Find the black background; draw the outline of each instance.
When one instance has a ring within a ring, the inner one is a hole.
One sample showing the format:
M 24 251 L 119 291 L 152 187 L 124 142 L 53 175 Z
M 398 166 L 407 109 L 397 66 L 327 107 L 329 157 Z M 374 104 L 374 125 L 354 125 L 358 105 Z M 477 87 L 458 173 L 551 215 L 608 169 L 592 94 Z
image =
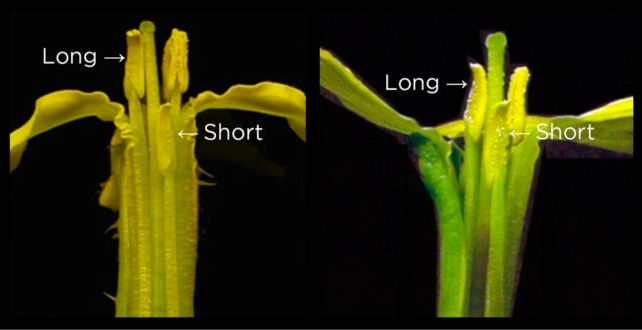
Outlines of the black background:
M 190 85 L 184 100 L 206 90 L 221 94 L 234 84 L 253 84 L 268 80 L 286 84 L 305 90 L 305 14 L 163 13 L 113 13 L 15 14 L 11 16 L 11 132 L 22 125 L 31 117 L 36 99 L 48 93 L 65 89 L 106 92 L 112 100 L 127 105 L 123 92 L 124 62 L 101 59 L 106 56 L 126 55 L 126 31 L 137 28 L 142 20 L 155 22 L 157 57 L 160 65 L 163 47 L 173 27 L 188 32 Z M 116 220 L 116 214 L 98 206 L 99 183 L 107 179 L 109 172 L 108 144 L 113 133 L 113 124 L 87 118 L 56 128 L 31 140 L 18 167 L 10 176 L 11 189 L 10 274 L 12 316 L 114 316 L 114 303 L 101 292 L 115 295 L 117 274 L 117 241 L 104 231 Z M 199 251 L 195 305 L 196 315 L 202 317 L 233 316 L 302 316 L 305 311 L 305 197 L 305 144 L 292 132 L 284 119 L 246 112 L 231 111 L 238 124 L 262 126 L 262 141 L 251 141 L 266 158 L 285 168 L 287 175 L 282 180 L 258 175 L 237 166 L 223 163 L 201 162 L 203 168 L 214 175 L 218 186 L 200 188 Z M 94 68 L 87 68 L 81 65 L 43 65 L 43 47 L 47 48 L 49 59 L 59 51 L 96 51 L 98 59 Z M 200 131 L 206 125 L 197 119 Z M 199 143 L 209 143 L 199 136 Z
M 445 84 L 469 81 L 468 57 L 484 64 L 482 31 L 504 31 L 508 39 L 508 51 L 512 63 L 525 63 L 531 71 L 528 108 L 531 114 L 581 114 L 611 101 L 632 95 L 632 15 L 427 14 L 405 15 L 326 15 L 321 18 L 321 46 L 332 51 L 401 113 L 416 118 L 423 126 L 435 126 L 460 116 L 467 90 Z M 322 113 L 322 163 L 321 316 L 434 316 L 436 308 L 436 227 L 432 202 L 408 158 L 406 149 L 391 136 L 368 122 L 324 99 L 320 106 Z M 630 316 L 632 312 L 632 159 L 545 159 L 541 162 L 519 290 L 517 296 L 515 316 Z M 395 83 L 402 77 L 439 78 L 439 90 L 435 95 L 420 91 L 385 91 L 385 74 Z M 588 147 L 580 154 L 589 155 Z

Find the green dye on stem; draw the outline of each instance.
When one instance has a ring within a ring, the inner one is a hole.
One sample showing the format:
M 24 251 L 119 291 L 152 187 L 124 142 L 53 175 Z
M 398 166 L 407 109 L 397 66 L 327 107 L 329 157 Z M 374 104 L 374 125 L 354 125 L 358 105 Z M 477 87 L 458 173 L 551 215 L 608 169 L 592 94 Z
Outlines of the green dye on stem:
M 467 286 L 467 256 L 465 242 L 465 236 L 461 209 L 460 197 L 457 186 L 453 184 L 451 176 L 454 170 L 450 161 L 444 161 L 444 157 L 439 152 L 437 145 L 426 137 L 416 133 L 409 136 L 409 143 L 415 150 L 419 158 L 419 168 L 423 177 L 423 182 L 433 200 L 438 213 L 439 247 L 439 282 L 438 313 L 439 317 L 459 317 L 466 316 Z

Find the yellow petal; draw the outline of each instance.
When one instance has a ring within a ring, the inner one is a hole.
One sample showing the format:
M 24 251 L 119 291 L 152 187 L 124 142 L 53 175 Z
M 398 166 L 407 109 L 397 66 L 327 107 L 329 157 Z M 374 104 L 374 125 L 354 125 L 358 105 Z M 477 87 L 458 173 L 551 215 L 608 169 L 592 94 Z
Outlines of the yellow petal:
M 102 190 L 99 199 L 99 205 L 110 209 L 115 212 L 119 210 L 120 204 L 120 197 L 118 185 L 118 176 L 121 171 L 122 152 L 124 145 L 120 129 L 116 128 L 109 147 L 110 151 L 111 174 L 107 181 L 101 184 Z
M 119 210 L 120 200 L 117 181 L 116 176 L 111 175 L 108 180 L 101 185 L 103 188 L 99 197 L 99 205 L 107 208 L 115 212 Z
M 320 49 L 320 84 L 322 88 L 322 94 L 336 103 L 360 116 L 370 122 L 380 127 L 406 135 L 421 132 L 422 129 L 414 119 L 402 115 L 395 110 L 372 89 L 370 88 L 337 57 L 327 50 Z
M 226 93 L 219 95 L 209 91 L 204 92 L 198 95 L 197 98 L 192 100 L 194 108 L 197 113 L 209 109 L 232 109 L 256 112 L 286 118 L 291 128 L 304 142 L 306 138 L 306 97 L 304 93 L 297 89 L 283 84 L 268 82 L 263 82 L 255 85 L 236 85 L 230 88 Z
M 594 122 L 612 120 L 616 119 L 633 118 L 633 97 L 629 97 L 621 100 L 614 101 L 602 107 L 586 113 L 581 115 L 580 118 L 584 120 Z
M 85 117 L 95 116 L 104 121 L 114 121 L 117 116 L 124 116 L 124 108 L 120 104 L 110 101 L 106 94 L 100 92 L 86 93 L 78 91 L 59 91 L 44 96 L 36 101 L 36 107 L 34 113 L 31 118 L 27 123 L 10 134 L 10 173 L 18 166 L 29 139 L 58 126 Z
M 592 111 L 586 113 L 579 116 L 568 116 L 550 117 L 528 116 L 526 120 L 526 126 L 525 131 L 543 137 L 543 133 L 538 131 L 538 125 L 544 124 L 541 129 L 550 133 L 550 127 L 553 125 L 558 128 L 563 132 L 570 127 L 577 132 L 578 130 L 588 128 L 590 124 L 593 129 L 590 137 L 585 136 L 580 139 L 570 140 L 573 142 L 578 143 L 622 153 L 633 154 L 633 97 L 630 97 L 612 102 Z M 552 138 L 556 140 L 560 139 L 560 135 L 556 133 Z
M 455 121 L 449 122 L 441 125 L 436 128 L 440 135 L 445 136 L 451 139 L 454 139 L 462 136 L 465 129 L 464 121 L 460 119 Z

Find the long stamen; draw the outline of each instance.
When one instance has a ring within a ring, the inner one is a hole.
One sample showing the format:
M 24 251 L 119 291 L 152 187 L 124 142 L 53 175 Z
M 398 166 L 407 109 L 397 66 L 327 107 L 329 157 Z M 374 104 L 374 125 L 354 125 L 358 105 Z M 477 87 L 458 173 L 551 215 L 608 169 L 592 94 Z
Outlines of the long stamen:
M 117 316 L 151 316 L 152 294 L 152 285 L 153 277 L 151 271 L 152 256 L 151 233 L 150 186 L 149 177 L 146 173 L 150 172 L 149 161 L 148 138 L 145 127 L 146 117 L 141 100 L 145 95 L 145 49 L 143 37 L 138 29 L 127 32 L 128 55 L 125 70 L 124 88 L 128 100 L 131 129 L 131 136 L 126 142 L 124 153 L 124 170 L 121 180 L 121 191 L 122 205 L 119 218 L 121 258 L 120 262 L 119 281 L 120 288 L 117 297 Z

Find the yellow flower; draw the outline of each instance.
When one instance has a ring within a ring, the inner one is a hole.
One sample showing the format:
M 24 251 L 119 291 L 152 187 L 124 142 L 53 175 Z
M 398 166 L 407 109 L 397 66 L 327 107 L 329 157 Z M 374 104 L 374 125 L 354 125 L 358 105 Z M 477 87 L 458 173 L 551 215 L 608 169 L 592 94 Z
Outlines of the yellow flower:
M 111 121 L 117 126 L 110 144 L 111 175 L 105 183 L 99 199 L 100 205 L 118 212 L 119 263 L 118 288 L 116 299 L 116 316 L 194 316 L 193 300 L 196 260 L 198 208 L 198 184 L 207 184 L 198 180 L 199 174 L 204 173 L 198 166 L 194 154 L 195 140 L 193 136 L 177 137 L 179 132 L 197 132 L 195 118 L 198 113 L 211 109 L 234 109 L 257 112 L 286 118 L 293 131 L 305 142 L 306 97 L 302 91 L 282 84 L 265 82 L 254 85 L 235 85 L 222 95 L 206 91 L 182 105 L 182 94 L 188 90 L 189 74 L 187 63 L 187 33 L 175 29 L 165 46 L 161 74 L 162 84 L 159 84 L 154 37 L 155 25 L 145 20 L 138 29 L 127 32 L 127 57 L 125 68 L 124 89 L 128 104 L 126 113 L 123 105 L 111 101 L 103 92 L 87 93 L 74 90 L 57 91 L 44 96 L 37 100 L 34 114 L 27 123 L 10 134 L 10 173 L 18 166 L 29 139 L 56 127 L 81 118 L 95 116 L 104 121 Z

